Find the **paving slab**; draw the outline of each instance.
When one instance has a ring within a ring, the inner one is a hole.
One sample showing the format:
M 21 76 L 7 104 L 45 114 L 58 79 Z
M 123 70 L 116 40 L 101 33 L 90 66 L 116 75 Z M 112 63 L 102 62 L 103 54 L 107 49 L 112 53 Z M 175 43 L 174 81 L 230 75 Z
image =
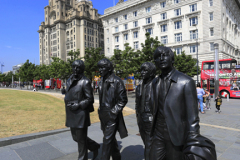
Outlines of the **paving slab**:
M 61 152 L 57 149 L 48 143 L 46 142 L 44 143 L 38 144 L 31 146 L 18 149 L 15 150 L 17 154 L 21 157 L 22 160 L 50 160 L 55 159 L 59 157 L 61 157 L 65 155 L 63 152 Z

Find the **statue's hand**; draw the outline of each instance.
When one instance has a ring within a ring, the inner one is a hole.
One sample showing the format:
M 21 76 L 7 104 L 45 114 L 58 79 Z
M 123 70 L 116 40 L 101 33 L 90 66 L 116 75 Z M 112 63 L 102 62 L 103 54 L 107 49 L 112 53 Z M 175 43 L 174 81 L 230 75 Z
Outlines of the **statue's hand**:
M 75 103 L 69 106 L 70 110 L 74 111 L 78 109 L 79 109 L 79 104 Z

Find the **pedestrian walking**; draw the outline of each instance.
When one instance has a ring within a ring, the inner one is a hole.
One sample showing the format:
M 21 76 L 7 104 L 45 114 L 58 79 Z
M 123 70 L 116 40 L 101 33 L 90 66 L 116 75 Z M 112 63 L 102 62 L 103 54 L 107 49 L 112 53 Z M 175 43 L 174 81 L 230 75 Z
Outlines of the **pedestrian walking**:
M 198 102 L 200 105 L 200 111 L 203 115 L 205 112 L 203 110 L 203 95 L 205 95 L 205 94 L 204 90 L 200 87 L 200 83 L 198 83 L 197 86 L 197 96 Z
M 210 105 L 211 100 L 211 96 L 210 92 L 206 89 L 205 90 L 205 96 L 204 94 L 205 99 L 205 103 L 206 105 L 205 110 L 211 110 Z
M 222 104 L 222 99 L 220 95 L 219 95 L 215 98 L 216 106 L 216 111 L 214 111 L 220 113 L 221 112 L 220 107 Z

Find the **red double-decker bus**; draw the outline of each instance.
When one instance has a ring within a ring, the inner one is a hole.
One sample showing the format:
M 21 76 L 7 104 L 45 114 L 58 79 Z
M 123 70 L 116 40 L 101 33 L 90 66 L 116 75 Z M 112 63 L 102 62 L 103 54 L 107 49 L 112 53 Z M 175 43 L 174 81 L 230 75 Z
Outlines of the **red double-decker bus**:
M 227 94 L 229 94 L 229 97 L 233 97 L 240 98 L 240 66 L 235 59 L 223 59 L 219 60 L 219 92 L 223 97 L 227 97 Z M 204 61 L 202 62 L 201 75 L 201 85 L 202 87 L 207 89 L 211 91 L 210 92 L 212 95 L 214 92 L 214 60 L 209 60 L 211 61 Z

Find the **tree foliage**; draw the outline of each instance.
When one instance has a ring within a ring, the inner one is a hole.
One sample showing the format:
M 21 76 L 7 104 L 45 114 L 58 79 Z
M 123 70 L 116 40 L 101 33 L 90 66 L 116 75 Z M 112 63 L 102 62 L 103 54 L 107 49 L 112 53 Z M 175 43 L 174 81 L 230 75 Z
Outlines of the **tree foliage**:
M 31 81 L 32 82 L 34 78 L 34 73 L 36 66 L 35 68 L 35 64 L 32 63 L 27 60 L 20 69 L 19 75 L 21 79 L 21 81 L 27 82 Z
M 114 66 L 115 74 L 119 76 L 119 77 L 126 78 L 130 75 L 129 74 L 135 73 L 138 69 L 139 59 L 139 53 L 135 51 L 129 45 L 129 43 L 127 43 L 123 46 L 125 46 L 125 50 L 121 51 L 122 50 L 114 50 L 114 54 L 111 58 L 111 60 Z
M 86 48 L 85 53 L 84 59 L 85 61 L 84 60 L 85 68 L 85 76 L 87 76 L 91 81 L 95 76 L 99 76 L 99 74 L 98 70 L 99 70 L 97 65 L 98 61 L 99 61 L 104 58 L 105 58 L 105 55 L 103 54 L 101 54 L 102 48 Z
M 186 55 L 184 51 L 180 54 L 178 55 L 177 56 L 175 52 L 175 59 L 174 66 L 178 71 L 182 72 L 191 77 L 195 76 L 196 74 L 197 76 L 197 60 L 193 58 L 191 57 L 193 56 L 187 55 Z M 199 72 L 200 75 L 200 69 L 198 66 Z
M 151 63 L 155 62 L 153 60 L 153 54 L 154 52 L 157 48 L 158 47 L 161 45 L 162 47 L 163 43 L 162 45 L 156 36 L 156 38 L 150 37 L 150 35 L 148 32 L 145 34 L 146 38 L 144 45 L 143 43 L 141 44 L 142 48 L 141 52 L 140 59 L 141 64 L 145 62 L 153 62 Z

